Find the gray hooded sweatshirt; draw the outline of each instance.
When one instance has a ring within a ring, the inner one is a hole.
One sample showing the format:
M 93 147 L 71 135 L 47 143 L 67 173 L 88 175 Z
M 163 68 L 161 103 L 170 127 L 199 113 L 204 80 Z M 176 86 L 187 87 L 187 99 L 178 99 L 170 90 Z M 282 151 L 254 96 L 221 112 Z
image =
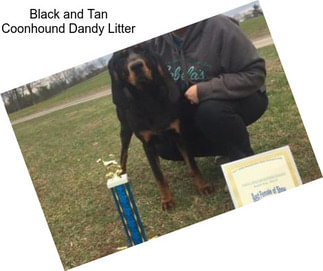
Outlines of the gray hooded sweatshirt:
M 170 33 L 164 35 L 156 38 L 151 41 L 151 45 L 154 51 L 160 55 L 173 78 L 184 93 L 190 85 L 197 84 L 199 102 L 210 99 L 237 99 L 249 96 L 259 90 L 264 92 L 266 72 L 264 59 L 260 58 L 256 49 L 240 28 L 238 24 L 231 19 L 223 15 L 219 15 L 189 26 L 183 39 L 180 44 L 174 41 L 174 36 Z

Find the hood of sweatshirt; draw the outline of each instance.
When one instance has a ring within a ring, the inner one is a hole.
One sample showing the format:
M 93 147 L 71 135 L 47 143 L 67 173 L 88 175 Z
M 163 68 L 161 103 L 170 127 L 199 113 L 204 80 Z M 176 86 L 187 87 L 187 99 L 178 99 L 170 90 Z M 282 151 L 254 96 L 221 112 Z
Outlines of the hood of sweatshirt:
M 165 34 L 150 41 L 153 50 L 160 55 L 167 69 L 183 93 L 193 84 L 197 83 L 200 101 L 211 98 L 232 99 L 245 97 L 253 93 L 263 87 L 266 73 L 264 60 L 260 58 L 256 49 L 235 21 L 223 15 L 219 15 L 188 26 L 185 34 L 180 45 L 175 42 L 172 33 Z

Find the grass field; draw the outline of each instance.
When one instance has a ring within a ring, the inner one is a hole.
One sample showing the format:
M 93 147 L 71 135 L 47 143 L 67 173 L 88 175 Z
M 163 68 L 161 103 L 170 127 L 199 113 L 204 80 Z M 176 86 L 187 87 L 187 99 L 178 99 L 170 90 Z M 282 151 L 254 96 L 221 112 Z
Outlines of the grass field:
M 270 33 L 266 22 L 264 16 L 258 16 L 260 17 L 252 18 L 241 23 L 240 25 L 242 29 L 248 37 L 252 40 L 256 40 L 265 36 L 270 35 Z
M 13 126 L 20 146 L 63 264 L 66 269 L 71 268 L 114 252 L 119 247 L 127 245 L 120 221 L 104 179 L 104 168 L 96 163 L 97 158 L 110 159 L 109 154 L 113 154 L 117 160 L 119 156 L 119 126 L 115 113 L 115 109 L 109 96 L 65 109 L 30 121 Z M 161 211 L 158 190 L 140 143 L 133 137 L 129 153 L 128 174 L 136 200 L 148 237 L 165 234 L 197 222 L 233 209 L 230 195 L 224 191 L 224 180 L 219 166 L 215 166 L 212 158 L 199 158 L 198 162 L 205 178 L 215 185 L 217 193 L 207 197 L 201 197 L 190 179 L 182 162 L 162 161 L 162 166 L 170 181 L 170 185 L 177 206 L 174 211 L 167 213 Z M 321 175 L 287 81 L 274 46 L 268 46 L 260 50 L 260 54 L 265 58 L 268 72 L 267 85 L 270 105 L 263 117 L 249 128 L 252 144 L 256 153 L 287 145 L 291 146 L 303 183 L 319 178 Z

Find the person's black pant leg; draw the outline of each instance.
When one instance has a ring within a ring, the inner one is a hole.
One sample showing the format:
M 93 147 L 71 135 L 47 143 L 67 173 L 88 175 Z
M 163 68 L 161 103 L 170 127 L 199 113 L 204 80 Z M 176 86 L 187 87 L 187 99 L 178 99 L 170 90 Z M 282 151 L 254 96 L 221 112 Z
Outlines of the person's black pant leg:
M 235 100 L 218 100 L 214 99 L 205 101 L 199 104 L 195 116 L 195 123 L 205 138 L 218 148 L 225 155 L 229 156 L 230 160 L 236 160 L 253 154 L 253 150 L 251 149 L 248 132 L 246 126 L 254 122 L 263 114 L 267 107 L 268 101 L 266 94 L 258 92 L 246 98 Z

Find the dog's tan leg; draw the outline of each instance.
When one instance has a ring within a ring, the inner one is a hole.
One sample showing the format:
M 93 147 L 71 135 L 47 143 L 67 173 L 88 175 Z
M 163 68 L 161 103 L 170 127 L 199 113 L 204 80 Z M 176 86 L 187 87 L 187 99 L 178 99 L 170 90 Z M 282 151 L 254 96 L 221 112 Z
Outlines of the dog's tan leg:
M 181 153 L 187 166 L 188 166 L 190 174 L 193 179 L 193 180 L 199 191 L 202 195 L 208 195 L 214 192 L 214 187 L 212 186 L 202 178 L 201 174 L 197 165 L 194 158 L 187 153 L 186 149 L 179 146 L 178 145 L 179 150 Z
M 151 138 L 153 134 L 148 131 L 145 131 L 140 133 L 140 139 L 142 140 L 144 149 L 148 160 L 158 185 L 160 191 L 162 210 L 165 211 L 175 208 L 175 204 L 171 193 L 169 187 L 167 179 L 166 179 L 161 170 L 160 165 L 159 158 L 156 152 L 155 147 L 151 141 Z
M 193 180 L 199 191 L 202 195 L 208 195 L 214 192 L 214 187 L 205 181 L 204 181 L 202 177 L 199 169 L 194 158 L 189 152 L 183 139 L 180 133 L 180 124 L 179 120 L 175 120 L 177 121 L 172 122 L 170 126 L 170 129 L 174 131 L 174 138 L 176 142 L 176 144 L 181 154 L 182 154 L 183 158 L 189 169 L 189 172 Z

